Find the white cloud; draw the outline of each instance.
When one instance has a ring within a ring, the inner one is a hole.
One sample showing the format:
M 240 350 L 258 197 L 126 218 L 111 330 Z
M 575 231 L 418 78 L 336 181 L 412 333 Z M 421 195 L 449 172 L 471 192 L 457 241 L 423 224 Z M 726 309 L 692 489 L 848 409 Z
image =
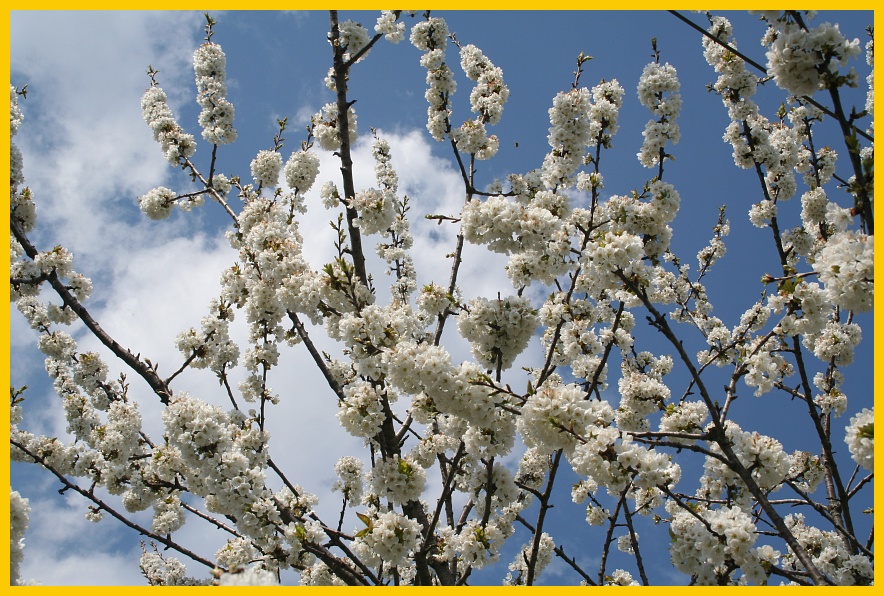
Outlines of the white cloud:
M 39 577 L 38 583 L 47 586 L 102 585 L 109 586 L 140 585 L 147 584 L 137 564 L 140 551 L 131 551 L 112 554 L 95 550 L 82 549 L 78 542 L 68 545 L 70 549 L 46 558 L 39 565 L 34 561 L 33 550 L 28 548 L 23 570 L 23 578 L 30 580 Z M 47 559 L 53 562 L 46 565 Z
M 107 518 L 96 524 L 85 519 L 86 508 L 85 501 L 78 495 L 69 492 L 64 498 L 38 497 L 36 491 L 28 494 L 31 510 L 31 520 L 25 538 L 25 555 L 22 567 L 22 579 L 34 580 L 44 585 L 128 585 L 144 583 L 137 564 L 140 548 L 137 540 L 123 542 L 117 521 Z M 44 485 L 46 491 L 54 491 L 55 487 Z
M 149 82 L 146 72 L 149 63 L 161 71 L 160 78 L 171 89 L 189 89 L 183 83 L 193 77 L 188 64 L 195 42 L 193 17 L 179 13 L 91 12 L 40 12 L 14 12 L 11 18 L 11 68 L 18 85 L 28 83 L 29 97 L 22 104 L 26 119 L 17 141 L 24 152 L 26 180 L 35 192 L 39 222 L 53 226 L 53 240 L 72 248 L 79 259 L 98 265 L 106 265 L 121 244 L 132 242 L 135 230 L 120 216 L 133 206 L 138 195 L 164 179 L 170 171 L 141 116 L 140 99 Z M 172 92 L 171 102 L 180 104 L 182 97 Z

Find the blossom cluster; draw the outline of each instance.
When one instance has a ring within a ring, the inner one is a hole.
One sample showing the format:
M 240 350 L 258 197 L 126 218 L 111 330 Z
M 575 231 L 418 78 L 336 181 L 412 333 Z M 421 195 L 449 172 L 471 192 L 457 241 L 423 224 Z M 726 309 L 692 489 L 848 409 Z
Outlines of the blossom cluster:
M 497 153 L 499 146 L 499 142 L 496 135 L 488 135 L 486 130 L 485 123 L 480 120 L 470 120 L 465 122 L 459 128 L 452 130 L 451 134 L 458 150 L 474 155 L 479 160 L 484 160 L 492 158 Z
M 680 86 L 675 68 L 668 63 L 661 65 L 657 62 L 647 64 L 638 83 L 638 96 L 641 103 L 651 111 L 657 119 L 648 121 L 643 132 L 644 142 L 637 156 L 644 167 L 654 167 L 662 161 L 661 152 L 668 141 L 675 145 L 680 140 L 680 130 L 676 120 L 681 110 L 682 102 L 679 92 Z
M 802 513 L 786 515 L 785 523 L 797 540 L 798 544 L 810 554 L 812 563 L 821 572 L 832 578 L 837 585 L 869 585 L 873 577 L 873 562 L 863 553 L 851 554 L 835 531 L 823 531 L 816 527 L 808 524 L 806 518 Z M 791 550 L 782 556 L 783 568 L 790 569 L 803 570 L 804 566 L 797 559 Z
M 504 581 L 505 585 L 521 585 L 525 582 L 528 575 L 529 566 L 531 559 L 532 544 L 525 544 L 516 556 L 515 560 L 509 565 L 509 573 Z M 544 569 L 548 566 L 552 559 L 554 553 L 555 543 L 550 535 L 544 532 L 541 535 L 535 562 L 533 568 L 533 575 L 536 579 Z
M 166 586 L 193 585 L 192 580 L 185 575 L 186 569 L 179 559 L 172 557 L 165 557 L 155 551 L 149 551 L 145 549 L 140 557 L 139 566 L 141 571 L 150 586 L 155 586 L 159 585 Z
M 440 531 L 440 552 L 437 558 L 443 561 L 456 559 L 461 562 L 474 568 L 480 569 L 498 560 L 500 555 L 499 548 L 505 536 L 497 524 L 487 524 L 483 527 L 478 520 L 471 520 L 458 532 L 447 526 Z
M 401 22 L 397 22 L 398 17 L 395 11 L 382 11 L 378 18 L 374 29 L 376 33 L 383 34 L 386 40 L 395 44 L 404 39 L 405 24 Z
M 423 491 L 426 481 L 426 473 L 423 468 L 405 458 L 395 458 L 378 462 L 374 467 L 371 473 L 371 483 L 373 493 L 389 500 L 394 503 L 402 505 L 418 499 Z
M 219 44 L 207 41 L 194 52 L 193 61 L 197 90 L 197 102 L 202 109 L 198 121 L 203 130 L 202 136 L 208 142 L 215 145 L 229 144 L 236 140 L 238 134 L 233 126 L 234 107 L 226 98 L 226 57 Z
M 471 342 L 473 355 L 479 363 L 490 369 L 506 369 L 510 367 L 518 354 L 524 350 L 537 325 L 537 317 L 529 300 L 524 297 L 513 296 L 503 299 L 491 300 L 480 298 L 471 301 L 466 308 L 466 313 L 461 314 L 458 320 L 458 328 L 463 337 Z
M 663 376 L 672 371 L 673 361 L 668 355 L 658 358 L 647 352 L 641 352 L 634 358 L 624 358 L 621 368 L 622 372 L 618 386 L 621 398 L 620 405 L 617 411 L 617 426 L 625 430 L 646 430 L 649 426 L 648 415 L 664 408 L 671 395 L 670 389 L 663 381 Z
M 255 566 L 250 568 L 242 570 L 237 573 L 222 573 L 217 581 L 217 585 L 222 586 L 274 586 L 279 584 L 277 576 L 272 572 L 259 566 Z
M 825 288 L 828 299 L 834 304 L 846 310 L 858 312 L 870 311 L 872 307 L 874 280 L 874 258 L 873 237 L 848 230 L 830 237 L 823 248 L 815 254 L 813 266 Z
M 172 112 L 167 103 L 167 97 L 165 93 L 159 86 L 153 85 L 144 93 L 141 103 L 143 118 L 151 129 L 155 140 L 160 143 L 165 157 L 173 165 L 178 165 L 180 161 L 193 155 L 196 149 L 196 145 L 193 136 L 184 132 L 175 120 Z
M 282 157 L 277 151 L 265 150 L 261 150 L 251 162 L 251 173 L 257 185 L 269 188 L 274 188 L 277 186 L 280 172 L 283 167 Z
M 367 29 L 359 23 L 349 20 L 339 23 L 340 35 L 340 46 L 346 49 L 344 56 L 345 62 L 350 60 L 368 45 L 370 37 Z M 360 56 L 360 61 L 367 56 L 367 52 Z
M 775 489 L 788 475 L 791 468 L 791 462 L 781 443 L 774 438 L 755 432 L 745 432 L 735 422 L 729 421 L 725 429 L 730 446 L 745 469 L 750 470 L 753 480 L 763 489 Z M 704 494 L 712 499 L 728 492 L 728 487 L 741 487 L 744 483 L 737 473 L 715 457 L 707 456 L 704 466 L 705 473 L 701 481 Z M 742 498 L 747 499 L 751 496 L 742 490 Z M 713 453 L 719 453 L 719 447 L 713 446 Z
M 873 471 L 874 445 L 874 437 L 873 433 L 874 417 L 873 409 L 865 408 L 855 416 L 851 418 L 850 423 L 847 427 L 845 440 L 854 461 L 869 471 Z
M 460 48 L 460 59 L 461 65 L 468 78 L 476 83 L 470 95 L 471 110 L 480 115 L 482 122 L 497 124 L 502 116 L 503 107 L 509 96 L 509 89 L 503 81 L 503 75 L 502 70 L 491 62 L 480 49 L 470 43 Z
M 23 160 L 21 151 L 13 139 L 16 135 L 24 117 L 19 107 L 18 100 L 18 92 L 14 86 L 10 84 L 10 208 L 11 216 L 17 220 L 25 232 L 31 231 L 36 223 L 36 213 L 30 190 L 26 187 L 21 188 L 25 181 L 23 170 Z M 21 252 L 13 243 L 12 248 L 11 262 L 14 262 L 17 256 L 16 251 Z
M 844 67 L 850 59 L 859 56 L 861 52 L 859 39 L 849 40 L 843 36 L 837 24 L 824 23 L 817 27 L 810 28 L 786 18 L 768 19 L 770 27 L 762 42 L 768 46 L 767 57 L 767 71 L 780 87 L 797 96 L 812 96 L 817 90 L 834 84 L 839 72 L 837 67 Z M 851 80 L 856 78 L 856 73 L 852 71 L 847 75 Z
M 359 216 L 355 223 L 365 235 L 374 234 L 388 235 L 396 217 L 398 178 L 391 164 L 391 156 L 389 144 L 382 139 L 375 139 L 372 151 L 376 163 L 375 168 L 376 177 L 381 189 L 372 188 L 357 192 L 355 196 L 348 202 L 348 206 L 356 210 Z
M 565 184 L 583 162 L 585 148 L 600 131 L 598 125 L 594 127 L 589 118 L 591 106 L 590 91 L 584 87 L 564 93 L 560 93 L 555 97 L 553 106 L 549 111 L 551 124 L 548 141 L 553 150 L 544 158 L 543 171 L 544 182 L 548 187 L 553 188 L 561 184 Z
M 343 456 L 335 465 L 335 472 L 338 477 L 333 486 L 333 490 L 339 490 L 343 493 L 344 497 L 352 506 L 360 501 L 363 493 L 363 484 L 362 480 L 363 470 L 363 465 L 361 461 L 355 457 L 351 456 Z
M 234 311 L 229 305 L 216 300 L 210 304 L 210 314 L 202 319 L 200 331 L 192 328 L 179 334 L 176 342 L 176 346 L 186 358 L 192 358 L 189 365 L 194 368 L 208 368 L 217 374 L 222 374 L 226 368 L 235 366 L 239 360 L 240 351 L 238 345 L 231 340 L 229 328 L 234 318 Z
M 750 513 L 738 507 L 728 506 L 711 509 L 700 509 L 699 516 L 685 508 L 680 508 L 674 504 L 667 504 L 667 508 L 673 516 L 670 526 L 671 535 L 670 554 L 676 568 L 693 577 L 698 585 L 717 585 L 730 574 L 729 565 L 737 565 L 742 572 L 744 580 L 754 584 L 764 583 L 768 576 L 764 565 L 776 564 L 780 553 L 767 546 L 754 547 L 758 536 Z
M 151 219 L 156 220 L 166 219 L 170 216 L 178 195 L 170 189 L 161 186 L 153 189 L 138 199 L 139 207 L 144 214 Z
M 414 520 L 392 511 L 378 513 L 370 518 L 367 531 L 356 537 L 352 545 L 353 552 L 369 565 L 378 565 L 384 563 L 395 566 L 405 564 L 410 553 L 417 549 L 421 535 L 419 524 Z
M 10 490 L 10 520 L 9 524 L 10 540 L 10 584 L 15 585 L 20 585 L 22 581 L 20 575 L 20 566 L 23 559 L 24 538 L 29 522 L 29 516 L 30 508 L 28 499 L 22 498 L 18 491 Z
M 340 129 L 339 114 L 337 104 L 329 102 L 320 111 L 312 117 L 312 133 L 322 148 L 328 151 L 335 151 L 341 147 L 342 139 Z M 347 111 L 347 127 L 350 143 L 355 143 L 358 133 L 356 114 L 351 106 Z
M 285 165 L 283 171 L 286 182 L 291 189 L 299 193 L 303 194 L 310 190 L 314 183 L 319 172 L 319 157 L 313 152 L 301 150 L 292 153 Z
M 487 134 L 485 124 L 497 124 L 502 116 L 503 107 L 509 96 L 509 90 L 503 81 L 502 69 L 496 67 L 475 45 L 469 44 L 461 47 L 460 58 L 461 66 L 468 78 L 476 82 L 470 96 L 471 110 L 478 114 L 477 119 L 464 122 L 462 126 L 451 131 L 452 138 L 460 151 L 474 155 L 476 159 L 483 160 L 492 158 L 498 152 L 499 144 L 497 136 Z
M 445 49 L 447 44 L 448 26 L 444 19 L 433 17 L 413 25 L 409 41 L 418 49 L 424 52 L 420 62 L 427 71 L 426 80 L 428 86 L 425 96 L 429 104 L 427 111 L 428 117 L 427 128 L 431 136 L 437 141 L 443 141 L 450 128 L 450 114 L 449 99 L 456 89 L 456 83 L 451 69 L 445 62 Z

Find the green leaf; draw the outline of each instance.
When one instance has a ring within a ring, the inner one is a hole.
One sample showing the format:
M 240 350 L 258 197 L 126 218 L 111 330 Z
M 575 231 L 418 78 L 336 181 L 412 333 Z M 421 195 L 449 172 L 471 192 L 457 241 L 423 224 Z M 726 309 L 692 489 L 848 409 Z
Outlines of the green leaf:
M 369 530 L 373 526 L 372 521 L 370 517 L 364 514 L 357 512 L 356 513 L 357 517 L 364 523 L 368 526 Z

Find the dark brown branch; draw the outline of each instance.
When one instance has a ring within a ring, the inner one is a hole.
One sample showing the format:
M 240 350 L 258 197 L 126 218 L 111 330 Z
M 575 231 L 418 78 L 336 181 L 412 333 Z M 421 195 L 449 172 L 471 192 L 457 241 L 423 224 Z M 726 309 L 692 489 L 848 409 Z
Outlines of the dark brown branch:
M 625 501 L 625 491 L 618 500 L 613 515 L 609 515 L 609 525 L 606 534 L 605 541 L 599 566 L 598 581 L 599 585 L 604 585 L 605 581 L 605 573 L 610 546 L 613 541 L 613 533 L 616 526 L 616 521 L 619 516 L 619 512 Z
M 454 481 L 458 471 L 458 466 L 465 451 L 465 445 L 462 440 L 452 461 L 443 487 L 443 491 L 437 502 L 436 508 L 432 517 L 420 551 L 429 551 L 430 543 L 430 538 L 433 534 L 440 518 L 443 506 L 451 501 L 449 501 Z
M 300 338 L 308 350 L 314 362 L 322 373 L 329 386 L 335 393 L 340 401 L 344 399 L 343 389 L 335 378 L 326 364 L 322 356 L 316 348 L 308 334 L 306 328 L 303 323 L 295 312 L 288 311 L 288 315 L 294 326 Z
M 629 532 L 630 540 L 633 550 L 638 570 L 644 586 L 650 585 L 645 571 L 641 555 L 637 536 L 632 521 L 632 514 L 629 509 L 628 504 L 624 501 L 624 518 Z
M 344 49 L 340 44 L 341 35 L 336 10 L 329 11 L 331 27 L 329 37 L 333 50 L 333 78 L 336 92 L 337 126 L 342 146 L 336 151 L 340 161 L 345 202 L 352 200 L 356 194 L 353 176 L 353 164 L 350 147 L 349 124 L 349 111 L 351 104 L 347 98 L 347 83 L 349 64 L 344 61 Z M 351 255 L 357 279 L 361 283 L 367 285 L 368 279 L 360 229 L 356 226 L 357 210 L 348 204 L 345 208 L 350 240 Z
M 555 452 L 550 470 L 546 488 L 540 499 L 540 509 L 537 520 L 531 550 L 530 559 L 528 563 L 527 576 L 525 581 L 527 586 L 533 585 L 535 581 L 537 560 L 538 558 L 543 526 L 547 512 L 552 507 L 549 503 L 557 472 L 562 456 L 562 449 Z
M 219 566 L 173 541 L 170 537 L 157 534 L 135 523 L 128 519 L 95 495 L 93 491 L 84 489 L 53 468 L 43 457 L 33 453 L 15 440 L 10 440 L 11 444 L 54 475 L 67 489 L 73 490 L 95 504 L 100 510 L 105 511 L 128 527 L 147 537 L 172 549 L 211 569 L 215 569 Z
M 87 310 L 72 293 L 61 281 L 54 270 L 48 276 L 47 280 L 66 306 L 71 309 L 102 344 L 146 381 L 151 388 L 159 397 L 162 403 L 168 405 L 172 393 L 166 382 L 159 377 L 154 366 L 141 361 L 140 357 L 135 355 L 129 350 L 124 348 L 104 331 Z M 31 260 L 36 258 L 39 252 L 29 240 L 14 215 L 10 220 L 10 230 Z

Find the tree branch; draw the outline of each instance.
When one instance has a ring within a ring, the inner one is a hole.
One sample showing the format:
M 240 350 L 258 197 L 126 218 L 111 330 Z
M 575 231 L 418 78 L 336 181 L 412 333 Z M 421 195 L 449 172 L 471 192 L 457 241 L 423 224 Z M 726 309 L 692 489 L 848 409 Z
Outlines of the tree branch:
M 48 281 L 67 307 L 71 309 L 100 342 L 141 377 L 145 380 L 164 405 L 168 404 L 172 394 L 171 388 L 157 375 L 155 365 L 150 365 L 141 361 L 140 357 L 132 354 L 130 350 L 124 348 L 104 331 L 87 310 L 57 276 L 57 272 L 53 271 L 47 275 Z M 10 220 L 10 230 L 29 258 L 35 259 L 39 252 L 29 240 L 14 215 Z

